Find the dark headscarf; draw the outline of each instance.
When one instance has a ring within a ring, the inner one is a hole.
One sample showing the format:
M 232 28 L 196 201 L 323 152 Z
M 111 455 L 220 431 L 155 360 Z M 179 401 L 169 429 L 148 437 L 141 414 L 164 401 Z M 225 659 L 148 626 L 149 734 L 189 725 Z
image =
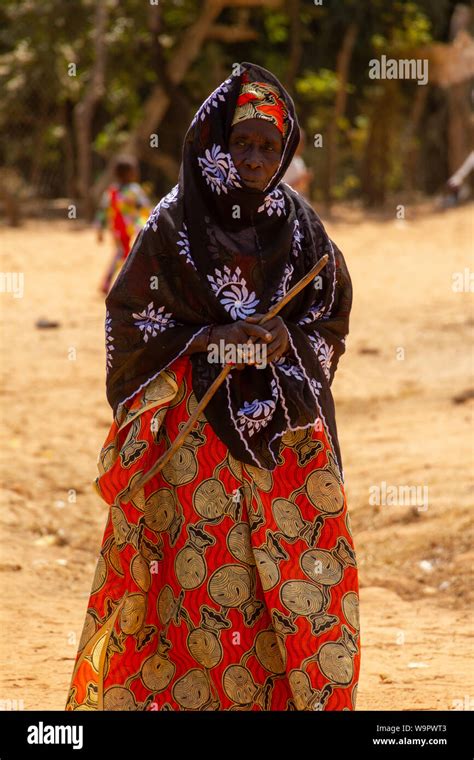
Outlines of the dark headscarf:
M 232 372 L 207 405 L 204 414 L 214 430 L 237 460 L 272 471 L 278 463 L 281 438 L 285 431 L 313 427 L 319 417 L 325 425 L 343 479 L 331 385 L 340 356 L 344 353 L 352 298 L 352 285 L 342 254 L 330 240 L 316 212 L 296 191 L 281 181 L 298 146 L 300 134 L 293 101 L 274 75 L 256 64 L 244 63 L 203 102 L 186 133 L 178 184 L 157 205 L 139 235 L 106 300 L 107 398 L 116 415 L 124 410 L 131 397 L 186 351 L 194 336 L 207 329 L 208 324 L 227 324 L 257 312 L 264 313 L 327 252 L 330 260 L 319 276 L 279 312 L 289 330 L 290 348 L 285 356 L 261 369 L 251 366 Z M 266 82 L 277 87 L 289 117 L 280 164 L 264 191 L 244 186 L 228 152 L 229 137 L 239 92 L 244 81 Z M 206 352 L 191 354 L 193 391 L 199 401 L 224 366 L 209 362 Z

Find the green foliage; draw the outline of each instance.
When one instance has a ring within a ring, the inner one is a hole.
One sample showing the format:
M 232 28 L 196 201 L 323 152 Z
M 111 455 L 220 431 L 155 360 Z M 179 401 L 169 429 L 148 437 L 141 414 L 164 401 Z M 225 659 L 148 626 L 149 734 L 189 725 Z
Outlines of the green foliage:
M 275 45 L 288 41 L 289 21 L 286 13 L 279 13 L 272 11 L 265 12 L 265 30 L 268 42 Z
M 296 91 L 304 98 L 310 100 L 322 100 L 331 102 L 337 90 L 338 82 L 337 76 L 335 72 L 325 68 L 322 68 L 318 72 L 306 71 L 296 80 Z
M 177 89 L 173 103 L 159 129 L 161 145 L 179 165 L 182 140 L 195 110 L 220 81 L 229 75 L 233 63 L 247 59 L 267 67 L 286 83 L 292 55 L 297 54 L 297 69 L 291 91 L 297 105 L 298 117 L 309 135 L 325 134 L 332 122 L 336 95 L 338 91 L 337 59 L 346 30 L 353 21 L 358 27 L 346 88 L 347 106 L 337 125 L 337 160 L 334 197 L 371 196 L 370 178 L 376 175 L 379 196 L 404 186 L 403 131 L 411 116 L 415 85 L 410 82 L 382 82 L 368 79 L 368 61 L 376 55 L 401 56 L 446 34 L 452 8 L 449 0 L 369 0 L 334 0 L 317 7 L 311 2 L 300 2 L 299 45 L 294 45 L 290 0 L 276 8 L 252 7 L 248 8 L 226 7 L 215 23 L 246 26 L 257 34 L 257 40 L 207 40 Z M 75 151 L 74 110 L 81 102 L 90 84 L 94 61 L 96 0 L 21 0 L 1 0 L 0 15 L 0 165 L 16 165 L 27 180 L 45 173 L 51 182 L 49 195 L 65 195 L 67 158 Z M 169 0 L 160 3 L 157 39 L 152 35 L 150 4 L 141 0 L 101 0 L 109 9 L 106 42 L 106 88 L 94 112 L 91 147 L 94 170 L 97 177 L 109 157 L 114 155 L 143 117 L 145 105 L 155 84 L 167 85 L 165 72 L 190 27 L 200 18 L 205 6 L 201 0 Z M 314 194 L 318 195 L 324 170 L 324 150 L 313 150 L 310 138 L 304 157 L 315 171 Z M 170 179 L 150 165 L 146 172 L 158 196 L 169 189 Z
M 371 39 L 372 46 L 375 52 L 389 54 L 402 54 L 406 51 L 427 44 L 432 40 L 431 33 L 431 21 L 415 2 L 394 2 L 389 12 L 384 12 L 382 29 L 375 31 Z

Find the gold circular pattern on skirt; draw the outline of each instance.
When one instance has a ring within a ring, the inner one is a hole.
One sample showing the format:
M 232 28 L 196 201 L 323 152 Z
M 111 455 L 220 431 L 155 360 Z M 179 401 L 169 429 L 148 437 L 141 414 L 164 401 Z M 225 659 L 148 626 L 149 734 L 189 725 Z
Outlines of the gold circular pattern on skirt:
M 252 703 L 258 690 L 256 685 L 247 669 L 240 665 L 230 665 L 224 672 L 222 681 L 224 689 L 228 697 L 234 702 L 241 705 L 247 705 Z
M 345 646 L 337 642 L 328 642 L 323 644 L 318 654 L 318 659 L 322 673 L 329 679 L 338 684 L 346 685 L 351 682 L 353 674 L 353 660 Z
M 209 594 L 214 601 L 218 604 L 227 607 L 237 607 L 251 598 L 251 590 L 252 580 L 249 570 L 245 567 L 238 565 L 225 565 L 213 573 L 208 583 Z
M 198 466 L 196 457 L 192 449 L 183 445 L 171 458 L 161 471 L 164 479 L 172 486 L 179 486 L 191 482 L 195 477 L 197 472 Z
M 286 582 L 282 586 L 280 592 L 281 599 L 286 608 L 297 615 L 307 616 L 321 612 L 324 602 L 323 595 L 319 588 L 313 584 L 306 581 L 295 580 Z
M 305 527 L 305 523 L 302 517 L 298 506 L 289 500 L 282 498 L 277 498 L 272 501 L 272 509 L 275 520 L 278 526 L 287 538 L 295 538 L 299 535 L 301 530 Z
M 161 488 L 148 496 L 145 503 L 144 513 L 144 517 L 147 527 L 156 532 L 162 532 L 168 530 L 175 517 L 176 511 L 175 501 L 173 492 L 167 488 Z
M 261 468 L 256 467 L 249 464 L 245 464 L 245 469 L 252 479 L 255 484 L 257 488 L 265 492 L 270 491 L 273 486 L 273 477 L 271 471 L 265 470 Z
M 145 592 L 147 592 L 151 585 L 151 576 L 149 564 L 142 555 L 138 554 L 133 557 L 130 566 L 131 575 L 136 584 Z
M 313 691 L 309 677 L 307 673 L 301 670 L 296 669 L 291 672 L 289 676 L 290 685 L 295 699 L 295 703 L 299 711 L 307 709 L 310 704 L 313 697 Z
M 360 628 L 359 611 L 359 599 L 357 594 L 351 591 L 345 594 L 342 601 L 342 607 L 345 618 L 350 626 L 358 632 Z
M 300 563 L 303 570 L 308 577 L 318 583 L 329 586 L 339 583 L 343 575 L 343 569 L 341 563 L 337 561 L 329 550 L 317 549 L 313 549 L 305 552 L 300 559 Z
M 125 575 L 121 565 L 120 554 L 117 546 L 114 540 L 111 546 L 109 552 L 108 557 L 112 568 L 121 576 Z
M 200 516 L 210 520 L 222 516 L 230 501 L 230 497 L 226 493 L 222 484 L 217 478 L 210 478 L 202 482 L 196 489 L 193 496 L 193 507 Z
M 178 582 L 182 585 L 184 589 L 190 589 L 197 588 L 204 580 L 206 576 L 206 564 L 204 558 L 191 546 L 186 546 L 178 552 L 175 561 L 175 572 Z
M 130 594 L 125 601 L 120 614 L 120 626 L 123 632 L 128 635 L 136 634 L 143 626 L 145 620 L 146 610 L 146 598 L 141 594 Z
M 95 593 L 101 589 L 105 583 L 107 575 L 107 566 L 104 557 L 101 555 L 99 555 L 92 584 L 91 593 Z
M 277 564 L 272 560 L 267 551 L 260 549 L 255 549 L 254 554 L 261 583 L 264 591 L 272 589 L 278 582 L 280 578 L 280 573 Z
M 111 517 L 113 525 L 115 538 L 117 545 L 121 546 L 126 543 L 130 528 L 130 527 L 121 508 L 117 507 L 111 507 Z
M 248 522 L 239 522 L 232 528 L 228 534 L 227 540 L 227 544 L 232 555 L 237 559 L 249 565 L 255 565 L 255 557 L 252 548 L 250 537 L 250 528 Z
M 145 687 L 155 692 L 163 691 L 171 681 L 175 672 L 175 665 L 157 653 L 146 660 L 143 664 L 140 674 L 142 680 Z
M 104 694 L 104 710 L 137 711 L 137 704 L 133 693 L 128 689 L 119 686 L 115 686 L 106 690 Z
M 242 465 L 240 461 L 233 457 L 233 456 L 228 449 L 226 459 L 226 463 L 231 473 L 239 482 L 242 478 Z
M 92 637 L 96 631 L 96 622 L 94 618 L 88 610 L 85 617 L 84 624 L 78 648 L 79 651 L 83 649 L 86 644 Z
M 159 595 L 156 604 L 158 618 L 163 626 L 167 626 L 174 616 L 175 616 L 178 605 L 178 603 L 173 593 L 171 586 L 165 584 Z
M 255 650 L 256 656 L 261 665 L 273 674 L 282 674 L 285 672 L 286 654 L 283 638 L 272 630 L 266 630 L 258 633 L 255 643 Z M 282 653 L 284 653 L 284 659 L 282 659 Z
M 342 491 L 340 482 L 331 470 L 315 470 L 308 476 L 305 486 L 308 497 L 314 506 L 326 513 L 331 514 L 336 514 L 343 510 L 344 502 L 344 495 Z
M 190 632 L 187 642 L 188 649 L 196 661 L 205 668 L 213 668 L 222 660 L 222 647 L 216 635 L 212 632 L 201 628 L 197 628 Z
M 176 682 L 173 688 L 173 696 L 180 706 L 186 709 L 200 710 L 210 699 L 211 695 L 208 680 L 206 675 L 202 670 L 196 669 L 192 669 Z

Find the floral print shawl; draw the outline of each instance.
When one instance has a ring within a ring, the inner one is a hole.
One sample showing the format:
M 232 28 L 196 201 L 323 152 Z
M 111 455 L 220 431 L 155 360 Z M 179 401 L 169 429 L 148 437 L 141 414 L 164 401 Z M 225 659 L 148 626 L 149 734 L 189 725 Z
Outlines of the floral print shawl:
M 340 356 L 344 353 L 352 300 L 352 284 L 342 253 L 329 238 L 317 213 L 296 191 L 281 181 L 297 148 L 300 133 L 293 100 L 274 75 L 258 65 L 248 62 L 237 65 L 231 75 L 207 98 L 196 113 L 185 135 L 179 181 L 151 212 L 106 300 L 106 390 L 116 419 L 122 415 L 132 397 L 185 352 L 194 337 L 212 324 L 223 324 L 268 311 L 326 252 L 330 258 L 319 276 L 280 311 L 290 336 L 288 353 L 260 370 L 253 366 L 231 372 L 205 408 L 205 417 L 236 459 L 271 471 L 278 465 L 281 440 L 286 431 L 313 427 L 320 419 L 326 430 L 343 479 L 331 386 Z M 249 81 L 265 82 L 277 87 L 288 113 L 289 124 L 279 167 L 263 191 L 245 187 L 229 154 L 228 141 L 243 75 Z M 199 401 L 224 366 L 208 360 L 207 352 L 191 354 L 194 393 Z

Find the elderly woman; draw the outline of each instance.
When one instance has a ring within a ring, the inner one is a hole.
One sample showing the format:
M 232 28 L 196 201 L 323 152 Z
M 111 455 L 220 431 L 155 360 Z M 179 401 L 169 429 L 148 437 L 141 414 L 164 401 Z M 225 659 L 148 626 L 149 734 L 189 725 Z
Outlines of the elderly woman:
M 352 299 L 351 281 L 343 257 L 309 204 L 282 179 L 298 145 L 300 134 L 293 101 L 275 76 L 256 64 L 244 63 L 200 106 L 185 136 L 179 182 L 156 207 L 141 232 L 106 301 L 107 396 L 115 416 L 98 461 L 97 491 L 110 508 L 65 709 L 134 710 L 355 710 L 360 663 L 357 565 L 346 501 L 331 386 L 338 361 L 344 351 Z M 241 354 L 180 448 L 163 469 L 133 494 L 133 486 L 169 447 L 227 361 L 224 350 L 241 348 L 252 339 L 255 351 Z M 330 259 L 319 275 L 263 327 L 258 321 L 326 253 Z

